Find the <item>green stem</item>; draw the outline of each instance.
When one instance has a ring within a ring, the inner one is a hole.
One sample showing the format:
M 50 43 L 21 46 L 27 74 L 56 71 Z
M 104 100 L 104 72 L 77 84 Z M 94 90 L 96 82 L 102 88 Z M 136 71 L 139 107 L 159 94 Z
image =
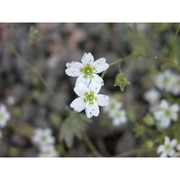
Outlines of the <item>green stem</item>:
M 49 85 L 47 83 L 42 76 L 37 68 L 33 66 L 27 62 L 23 60 L 22 59 L 20 55 L 17 51 L 14 45 L 12 44 L 10 44 L 10 49 L 14 54 L 18 60 L 20 60 L 28 67 L 29 67 L 32 72 L 38 76 L 38 77 L 44 85 L 51 95 L 53 95 L 53 92 Z
M 98 157 L 102 157 L 102 156 L 94 146 L 91 142 L 87 135 L 84 133 L 84 137 L 83 135 L 84 139 L 84 141 L 87 145 L 93 154 L 94 156 Z
M 133 54 L 132 54 L 130 55 L 129 55 L 123 58 L 120 58 L 111 63 L 110 63 L 109 67 L 116 65 L 119 65 L 124 62 L 131 57 L 133 57 Z M 103 72 L 101 76 L 101 78 L 103 78 L 107 70 Z

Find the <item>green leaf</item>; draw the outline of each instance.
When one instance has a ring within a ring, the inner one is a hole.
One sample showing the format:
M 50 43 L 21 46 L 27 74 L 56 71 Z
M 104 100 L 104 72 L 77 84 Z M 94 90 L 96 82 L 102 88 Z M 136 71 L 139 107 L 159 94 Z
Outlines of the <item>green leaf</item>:
M 149 114 L 148 114 L 143 118 L 143 122 L 144 121 L 146 125 L 153 126 L 155 123 L 154 118 Z
M 114 86 L 119 86 L 122 92 L 123 90 L 124 92 L 124 88 L 128 85 L 130 85 L 130 83 L 127 77 L 127 74 L 122 73 L 118 73 L 116 76 Z
M 74 112 L 71 112 L 70 114 L 65 120 L 62 124 L 60 132 L 60 141 L 64 141 L 69 148 L 71 148 L 73 144 L 74 138 L 77 137 L 78 139 L 82 139 L 83 137 L 84 132 L 86 131 L 87 125 L 89 122 L 85 116 L 81 114 L 78 114 Z

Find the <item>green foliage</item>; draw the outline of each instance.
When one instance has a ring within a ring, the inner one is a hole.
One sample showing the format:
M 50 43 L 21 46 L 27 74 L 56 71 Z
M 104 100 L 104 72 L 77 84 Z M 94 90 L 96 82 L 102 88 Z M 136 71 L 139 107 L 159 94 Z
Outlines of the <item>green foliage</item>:
M 73 144 L 74 138 L 77 137 L 78 139 L 82 139 L 87 127 L 89 121 L 87 119 L 84 115 L 75 113 L 76 112 L 71 112 L 67 118 L 62 123 L 62 125 L 60 131 L 60 140 L 65 142 L 68 147 L 71 148 Z
M 143 122 L 144 121 L 146 125 L 151 126 L 153 126 L 155 123 L 154 118 L 149 114 L 148 114 L 143 118 Z
M 118 73 L 116 76 L 114 85 L 115 87 L 118 86 L 120 87 L 121 91 L 124 91 L 124 88 L 128 85 L 130 85 L 130 83 L 127 77 L 127 74 L 122 73 Z
M 134 126 L 136 127 L 133 129 L 137 137 L 138 136 L 139 136 L 143 134 L 145 130 L 144 126 L 138 123 Z
M 38 39 L 40 34 L 39 35 L 39 31 L 36 27 L 32 26 L 31 25 L 28 36 L 29 40 L 29 43 L 32 44 Z
M 19 156 L 21 152 L 21 150 L 19 148 L 15 147 L 10 147 L 9 152 L 10 156 L 15 157 Z
M 57 127 L 59 127 L 61 123 L 61 117 L 59 115 L 55 114 L 54 113 L 51 117 L 51 120 L 53 124 Z
M 151 140 L 147 140 L 146 142 L 145 140 L 144 147 L 150 149 L 154 146 L 154 142 Z

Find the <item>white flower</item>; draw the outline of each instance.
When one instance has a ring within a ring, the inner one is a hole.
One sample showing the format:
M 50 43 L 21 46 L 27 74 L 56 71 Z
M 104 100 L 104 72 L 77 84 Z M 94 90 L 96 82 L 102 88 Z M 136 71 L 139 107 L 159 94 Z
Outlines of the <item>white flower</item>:
M 40 152 L 38 156 L 41 157 L 57 157 L 58 155 L 58 154 L 54 146 L 52 145 L 44 145 L 40 147 Z
M 174 75 L 174 80 L 175 78 L 173 86 L 171 89 L 172 94 L 177 95 L 179 95 L 180 93 L 180 76 L 178 75 Z
M 127 121 L 126 112 L 124 110 L 120 110 L 116 112 L 113 117 L 113 124 L 114 126 L 118 126 L 126 123 Z
M 158 106 L 156 111 L 154 112 L 154 116 L 157 121 L 158 125 L 159 128 L 164 129 L 168 127 L 169 127 L 169 126 L 171 122 L 171 120 L 174 121 L 176 121 L 178 117 L 179 106 L 177 104 L 169 105 L 169 104 L 166 100 L 162 100 Z
M 109 105 L 106 107 L 105 107 L 104 111 L 108 113 L 109 116 L 112 120 L 114 126 L 119 126 L 126 123 L 127 121 L 126 112 L 120 108 L 122 108 L 122 102 L 118 101 L 115 97 L 111 97 L 109 101 Z
M 79 97 L 74 100 L 70 105 L 70 107 L 74 109 L 75 111 L 80 112 L 84 110 L 85 109 L 86 116 L 89 118 L 93 117 L 94 116 L 98 116 L 99 114 L 99 106 L 107 106 L 108 104 L 109 97 L 105 95 L 99 94 L 98 94 L 100 90 L 101 87 L 102 86 L 94 81 L 92 81 L 88 87 L 82 83 L 77 84 L 74 89 L 75 92 Z
M 51 129 L 47 128 L 45 129 L 37 128 L 37 130 L 36 128 L 32 137 L 32 139 L 33 143 L 39 146 L 54 144 L 55 140 L 53 136 L 52 137 L 52 133 Z
M 176 79 L 174 75 L 170 70 L 167 70 L 163 72 L 158 74 L 155 80 L 155 83 L 157 87 L 161 90 L 165 90 L 167 92 L 171 92 L 172 89 Z
M 87 85 L 87 87 L 90 83 L 92 79 L 93 80 L 102 85 L 104 84 L 103 81 L 103 80 L 99 75 L 98 77 L 97 73 L 100 73 L 108 69 L 109 65 L 110 64 L 106 63 L 106 59 L 104 58 L 96 59 L 98 60 L 94 61 L 94 58 L 92 54 L 90 53 L 84 53 L 84 54 L 81 60 L 82 63 L 74 61 L 70 63 L 66 63 L 67 68 L 65 71 L 68 76 L 74 77 L 78 77 L 76 82 L 76 86 L 79 83 L 83 83 Z
M 120 111 L 118 110 L 122 107 L 122 103 L 119 101 L 118 101 L 113 97 L 111 97 L 109 101 L 109 105 L 104 108 L 104 111 L 108 113 L 111 117 L 118 111 Z
M 0 127 L 5 127 L 6 125 L 8 120 L 10 120 L 10 115 L 5 106 L 4 105 L 0 105 Z
M 164 139 L 164 144 L 160 145 L 157 150 L 157 153 L 160 154 L 161 157 L 169 157 L 176 156 L 176 153 L 175 148 L 177 144 L 177 140 L 175 139 L 174 138 L 171 142 L 170 139 L 170 138 L 166 136 Z
M 147 91 L 144 93 L 144 98 L 147 102 L 151 104 L 155 104 L 159 101 L 160 97 L 160 93 L 155 89 L 151 89 Z

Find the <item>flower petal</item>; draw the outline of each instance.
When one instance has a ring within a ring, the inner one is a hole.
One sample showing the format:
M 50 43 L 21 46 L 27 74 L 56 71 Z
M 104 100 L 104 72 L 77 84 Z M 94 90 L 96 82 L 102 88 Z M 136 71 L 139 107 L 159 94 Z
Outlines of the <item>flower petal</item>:
M 157 124 L 160 129 L 165 129 L 169 127 L 171 122 L 172 121 L 168 118 L 165 118 L 159 121 L 158 122 Z
M 101 58 L 97 60 L 93 63 L 93 65 L 96 69 L 95 73 L 96 71 L 96 73 L 100 73 L 108 69 L 109 68 L 109 64 L 107 62 L 106 64 L 106 59 L 105 58 Z
M 98 92 L 99 92 L 101 88 L 101 84 L 98 83 L 93 80 L 92 80 L 89 86 L 89 90 L 95 92 L 93 93 L 98 94 Z
M 85 109 L 85 104 L 81 98 L 79 97 L 80 98 L 76 98 L 70 105 L 70 107 L 74 109 L 75 111 L 80 112 Z
M 164 151 L 164 145 L 160 145 L 157 150 L 158 155 L 159 154 Z
M 79 96 L 82 97 L 86 94 L 84 93 L 88 93 L 89 91 L 90 90 L 86 87 L 87 86 L 82 83 L 78 83 L 80 84 L 77 84 L 74 88 L 75 93 Z
M 162 100 L 159 106 L 160 109 L 167 109 L 169 106 L 168 102 L 166 100 Z
M 165 136 L 164 139 L 164 143 L 165 145 L 170 143 L 170 138 L 167 136 Z
M 99 106 L 107 106 L 109 103 L 109 97 L 105 95 L 99 94 L 97 96 L 97 102 Z
M 174 149 L 170 149 L 172 150 L 168 153 L 170 157 L 177 155 L 176 154 L 175 150 Z
M 174 139 L 170 142 L 171 146 L 171 147 L 175 147 L 177 144 L 178 143 L 176 139 Z
M 167 157 L 168 156 L 167 152 L 161 152 L 163 153 L 159 156 L 162 157 Z
M 170 108 L 173 112 L 175 112 L 179 111 L 179 106 L 177 104 L 173 104 Z
M 96 118 L 99 114 L 99 107 L 97 103 L 91 104 L 87 103 L 86 106 L 85 110 L 86 114 L 87 117 L 90 118 L 93 116 L 96 116 Z
M 89 78 L 85 78 L 83 74 L 82 74 L 77 78 L 76 82 L 75 86 L 76 86 L 80 83 L 82 83 L 86 85 L 88 87 L 91 81 L 91 79 Z
M 83 66 L 81 63 L 73 61 L 74 62 L 69 63 L 66 63 L 67 69 L 65 71 L 67 75 L 72 77 L 76 77 L 82 74 L 82 72 L 80 70 Z
M 82 57 L 81 61 L 84 65 L 87 64 L 92 64 L 94 62 L 94 58 L 92 54 L 90 53 L 84 53 L 83 57 Z
M 93 80 L 98 83 L 101 84 L 102 87 L 104 85 L 104 81 L 103 80 L 99 75 L 95 74 L 93 74 Z

